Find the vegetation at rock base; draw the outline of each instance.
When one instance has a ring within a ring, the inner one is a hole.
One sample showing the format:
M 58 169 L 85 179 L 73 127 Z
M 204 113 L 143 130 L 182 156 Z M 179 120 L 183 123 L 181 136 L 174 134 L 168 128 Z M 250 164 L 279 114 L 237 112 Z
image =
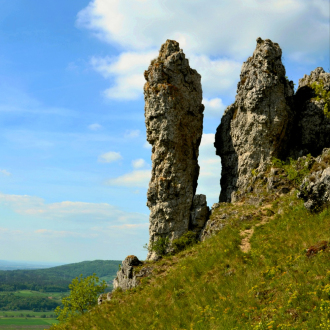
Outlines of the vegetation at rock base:
M 169 239 L 166 235 L 166 237 L 160 237 L 155 241 L 151 243 L 150 249 L 147 245 L 146 247 L 148 250 L 156 252 L 158 256 L 164 256 L 166 253 L 169 246 Z
M 97 298 L 100 293 L 103 293 L 107 285 L 105 281 L 99 282 L 99 278 L 94 274 L 85 278 L 83 278 L 81 274 L 79 277 L 75 278 L 69 286 L 70 290 L 70 295 L 62 299 L 63 309 L 59 305 L 55 310 L 55 314 L 57 315 L 60 322 L 64 322 L 70 320 L 74 316 L 78 314 L 83 314 L 88 311 L 97 304 Z
M 143 245 L 145 246 L 143 247 L 149 251 L 154 251 L 160 256 L 170 255 L 175 254 L 183 250 L 192 245 L 197 243 L 197 234 L 191 231 L 189 231 L 185 233 L 180 237 L 170 242 L 168 237 L 159 237 L 157 241 L 152 242 L 151 246 L 149 248 L 147 244 Z
M 184 234 L 180 237 L 172 241 L 171 246 L 173 250 L 173 253 L 177 253 L 186 249 L 190 246 L 191 246 L 197 243 L 197 237 L 196 233 L 192 232 L 193 231 L 188 231 L 188 232 Z
M 313 157 L 309 153 L 307 156 L 300 158 L 296 160 L 289 158 L 285 161 L 275 158 L 272 159 L 272 165 L 276 167 L 284 169 L 287 175 L 288 180 L 289 180 L 294 187 L 298 188 L 298 187 L 302 182 L 303 178 L 308 174 L 311 168 L 314 163 Z
M 325 101 L 324 110 L 324 114 L 329 120 L 330 118 L 330 91 L 326 91 L 324 88 L 324 83 L 322 79 L 321 78 L 319 83 L 315 82 L 312 83 L 311 86 L 314 90 L 317 96 L 316 96 L 315 100 L 318 101 L 323 100 Z

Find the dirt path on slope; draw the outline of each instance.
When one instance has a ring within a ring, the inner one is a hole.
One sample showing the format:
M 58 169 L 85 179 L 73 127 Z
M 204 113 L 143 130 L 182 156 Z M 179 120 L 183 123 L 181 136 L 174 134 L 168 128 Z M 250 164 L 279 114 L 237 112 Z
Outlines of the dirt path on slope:
M 258 223 L 253 226 L 252 227 L 252 228 L 240 231 L 240 236 L 242 236 L 243 237 L 240 245 L 242 252 L 247 253 L 251 250 L 251 246 L 250 242 L 251 238 L 252 237 L 254 232 L 254 228 L 265 224 L 269 222 L 272 218 L 274 216 L 269 217 L 263 216 L 262 220 Z M 260 208 L 262 209 L 263 210 L 270 207 L 270 205 L 266 205 Z

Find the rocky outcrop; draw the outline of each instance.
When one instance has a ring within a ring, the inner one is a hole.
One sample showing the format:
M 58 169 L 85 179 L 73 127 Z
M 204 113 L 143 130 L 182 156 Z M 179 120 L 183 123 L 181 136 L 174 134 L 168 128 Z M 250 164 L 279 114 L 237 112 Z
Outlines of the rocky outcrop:
M 144 87 L 145 109 L 145 120 L 147 132 L 147 140 L 152 146 L 152 175 L 147 195 L 147 205 L 150 210 L 150 224 L 149 229 L 150 237 L 149 246 L 159 239 L 167 237 L 171 241 L 188 231 L 190 227 L 199 228 L 202 224 L 193 224 L 190 220 L 199 171 L 198 158 L 203 125 L 203 114 L 204 108 L 202 101 L 201 77 L 196 70 L 191 69 L 183 51 L 179 47 L 179 43 L 173 40 L 167 40 L 161 47 L 158 57 L 152 61 L 148 69 L 144 74 L 146 81 Z M 157 255 L 151 251 L 146 259 L 156 259 Z
M 311 211 L 317 211 L 330 204 L 330 149 L 324 149 L 321 155 L 316 158 L 310 172 L 303 181 L 299 189 L 298 197 L 303 199 L 305 201 L 304 206 Z
M 119 288 L 124 291 L 135 287 L 139 285 L 142 278 L 150 275 L 153 269 L 152 266 L 144 265 L 144 263 L 137 258 L 137 257 L 133 255 L 128 255 L 122 263 L 120 269 L 117 273 L 117 275 L 113 282 L 113 291 Z M 98 305 L 102 304 L 105 301 L 111 300 L 112 296 L 112 292 L 105 294 L 101 294 L 98 298 Z
M 235 191 L 240 194 L 246 190 L 250 184 L 252 176 L 264 171 L 273 157 L 279 158 L 286 154 L 293 120 L 293 82 L 286 79 L 284 67 L 281 60 L 282 52 L 278 44 L 268 39 L 263 40 L 258 38 L 256 48 L 252 56 L 242 66 L 235 102 L 226 109 L 216 133 L 215 142 L 216 154 L 220 156 L 222 165 L 220 202 L 226 202 L 235 201 Z
M 134 266 L 139 266 L 143 264 L 137 257 L 133 255 L 128 255 L 122 263 L 121 269 L 117 272 L 117 275 L 113 282 L 113 286 L 114 290 L 118 288 L 120 288 L 125 291 L 126 290 L 137 286 L 138 284 L 138 279 L 136 274 L 134 270 Z
M 235 215 L 235 210 L 232 211 L 234 212 L 219 212 L 220 207 L 227 203 L 216 203 L 212 206 L 211 213 L 211 217 L 206 223 L 200 235 L 200 241 L 203 241 L 211 237 L 216 234 L 226 226 L 228 221 L 227 220 L 230 216 Z
M 315 157 L 321 154 L 323 149 L 330 146 L 330 119 L 324 114 L 324 108 L 326 101 L 323 99 L 317 100 L 315 97 L 317 96 L 311 85 L 314 82 L 318 84 L 323 83 L 324 89 L 329 92 L 330 90 L 330 73 L 326 73 L 321 67 L 318 67 L 308 75 L 304 75 L 303 79 L 299 79 L 299 85 L 296 93 L 294 97 L 295 119 L 295 123 L 292 129 L 293 133 L 292 136 L 290 155 L 295 158 L 305 155 L 310 154 Z
M 98 298 L 98 305 L 100 305 L 106 301 L 110 301 L 112 296 L 112 293 L 110 292 L 106 294 L 105 293 L 101 294 Z

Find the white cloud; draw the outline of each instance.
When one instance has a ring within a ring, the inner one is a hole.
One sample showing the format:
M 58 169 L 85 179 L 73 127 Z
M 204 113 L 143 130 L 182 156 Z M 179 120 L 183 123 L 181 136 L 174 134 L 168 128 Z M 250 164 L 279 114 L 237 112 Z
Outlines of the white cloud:
M 180 42 L 181 47 L 190 55 L 203 53 L 212 56 L 216 55 L 229 56 L 241 61 L 246 59 L 251 54 L 255 47 L 255 41 L 258 36 L 264 39 L 268 38 L 280 44 L 282 48 L 289 52 L 300 50 L 309 55 L 317 58 L 327 51 L 328 44 L 323 42 L 328 39 L 328 23 L 329 19 L 328 0 L 271 0 L 267 1 L 253 0 L 240 1 L 240 0 L 225 1 L 209 0 L 205 1 L 199 0 L 189 2 L 177 0 L 148 0 L 144 1 L 132 0 L 92 0 L 89 5 L 77 14 L 77 25 L 90 29 L 101 39 L 129 50 L 143 51 L 149 49 L 159 49 L 160 45 L 167 39 L 174 39 Z
M 67 231 L 63 231 L 44 229 L 38 229 L 33 232 L 39 235 L 51 237 L 72 237 L 91 238 L 95 238 L 99 235 L 95 233 L 82 232 L 84 233 L 79 232 Z
M 115 186 L 136 187 L 148 188 L 148 184 L 151 178 L 151 170 L 134 170 L 133 172 L 125 174 L 116 178 L 110 179 L 106 182 L 108 185 Z
M 96 123 L 90 125 L 87 127 L 91 130 L 96 131 L 101 129 L 102 127 L 100 124 Z
M 139 137 L 140 134 L 140 130 L 126 130 L 125 134 L 124 135 L 125 138 L 134 138 Z
M 148 149 L 152 149 L 151 143 L 150 145 L 148 141 L 147 141 L 143 144 L 143 148 Z
M 220 93 L 223 95 L 229 94 L 231 97 L 235 95 L 236 91 L 237 84 L 240 78 L 240 73 L 242 62 L 225 58 L 211 59 L 204 55 L 196 56 L 197 55 L 192 55 L 189 62 L 191 67 L 195 69 L 200 73 L 202 77 L 201 82 L 203 90 L 203 95 L 208 97 L 212 97 L 216 96 Z
M 154 51 L 150 51 L 141 53 L 127 52 L 123 53 L 116 57 L 109 57 L 101 58 L 93 57 L 91 60 L 91 64 L 96 71 L 100 73 L 106 78 L 110 78 L 114 80 L 114 86 L 104 91 L 104 95 L 108 98 L 115 99 L 121 99 L 134 100 L 140 97 L 143 93 L 143 86 L 145 82 L 144 76 L 143 74 L 150 64 L 151 60 L 157 56 L 158 52 Z
M 106 222 L 111 222 L 114 224 L 112 225 L 130 223 L 143 223 L 147 220 L 147 215 L 135 212 L 129 212 L 123 211 L 114 206 L 107 203 L 91 203 L 66 201 L 54 203 L 47 203 L 40 197 L 25 195 L 12 195 L 0 193 L 0 204 L 8 207 L 17 213 L 28 216 L 40 217 L 44 219 L 75 221 L 87 223 L 89 222 L 94 223 L 97 221 Z
M 143 73 L 148 67 L 151 60 L 157 57 L 158 52 L 140 53 L 129 52 L 127 53 L 122 53 L 119 57 L 93 58 L 91 62 L 95 70 L 102 74 L 106 78 L 110 77 L 114 79 L 114 86 L 105 91 L 105 96 L 112 99 L 122 99 L 133 100 L 143 96 L 143 88 L 145 81 Z M 219 95 L 219 92 L 234 95 L 239 78 L 242 62 L 223 58 L 211 59 L 204 55 L 193 55 L 189 57 L 190 66 L 198 71 L 202 77 L 201 81 L 204 95 L 211 96 Z
M 130 224 L 118 225 L 110 226 L 110 228 L 127 229 L 145 228 L 148 228 L 149 224 L 147 221 L 146 223 L 138 224 Z
M 255 50 L 257 37 L 268 38 L 280 44 L 283 51 L 290 60 L 304 64 L 315 63 L 328 55 L 327 43 L 323 43 L 328 37 L 328 25 L 329 19 L 328 2 L 324 0 L 270 0 L 266 2 L 255 0 L 220 2 L 216 0 L 198 0 L 187 3 L 179 0 L 169 0 L 165 2 L 160 0 L 94 0 L 77 14 L 77 25 L 89 29 L 104 41 L 120 46 L 123 50 L 118 56 L 108 57 L 92 57 L 91 65 L 106 78 L 111 78 L 112 86 L 103 93 L 109 99 L 134 100 L 142 97 L 144 81 L 143 73 L 148 67 L 152 59 L 156 58 L 161 45 L 168 39 L 177 40 L 190 61 L 190 65 L 201 74 L 204 97 L 211 98 L 222 96 L 234 97 L 242 63 Z M 204 21 L 208 23 L 200 25 Z
M 226 107 L 223 103 L 221 99 L 222 98 L 215 98 L 211 99 L 203 99 L 203 103 L 205 106 L 205 108 L 204 113 L 205 117 L 216 118 L 221 118 L 224 111 Z
M 0 169 L 0 173 L 1 173 L 6 176 L 10 176 L 11 174 L 11 173 L 4 169 Z
M 110 152 L 105 153 L 99 156 L 98 158 L 98 162 L 105 163 L 109 163 L 122 159 L 122 157 L 119 152 L 114 152 L 110 151 Z
M 133 160 L 132 163 L 133 168 L 137 169 L 140 168 L 147 166 L 149 165 L 144 161 L 146 160 L 142 159 L 135 159 L 137 160 Z

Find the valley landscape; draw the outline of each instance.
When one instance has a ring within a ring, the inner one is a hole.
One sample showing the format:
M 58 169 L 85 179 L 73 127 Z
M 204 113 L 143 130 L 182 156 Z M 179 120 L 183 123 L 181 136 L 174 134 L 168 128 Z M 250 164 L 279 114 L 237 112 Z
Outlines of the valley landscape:
M 85 277 L 92 275 L 94 273 L 102 280 L 106 281 L 108 286 L 105 292 L 112 291 L 112 283 L 118 269 L 119 261 L 111 260 L 107 261 L 103 260 L 94 260 L 43 269 L 26 270 L 24 269 L 5 271 L 0 271 L 0 328 L 8 328 L 8 326 L 18 329 L 22 329 L 26 326 L 33 329 L 47 328 L 52 324 L 58 322 L 54 313 L 54 309 L 61 304 L 61 299 L 69 294 L 69 285 L 74 277 L 78 277 L 81 273 Z

